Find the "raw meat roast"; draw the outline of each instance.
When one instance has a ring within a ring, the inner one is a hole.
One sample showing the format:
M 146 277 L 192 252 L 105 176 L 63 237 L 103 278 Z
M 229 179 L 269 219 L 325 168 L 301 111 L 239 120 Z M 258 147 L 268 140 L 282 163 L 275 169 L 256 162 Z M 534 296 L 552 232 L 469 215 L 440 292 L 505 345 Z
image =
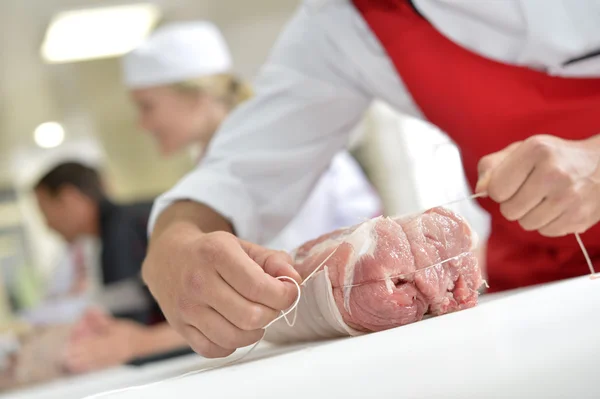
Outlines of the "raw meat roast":
M 384 330 L 418 321 L 427 315 L 439 315 L 475 306 L 478 298 L 478 290 L 483 282 L 476 256 L 471 252 L 476 244 L 476 236 L 465 220 L 449 210 L 438 207 L 413 217 L 395 218 L 379 217 L 349 228 L 338 230 L 322 236 L 301 246 L 293 254 L 297 269 L 304 279 L 322 263 L 322 270 L 314 276 L 316 280 L 325 273 L 330 286 L 328 299 L 340 324 L 345 324 L 344 328 L 325 332 L 321 327 L 297 326 L 313 332 L 297 334 L 296 339 L 312 339 Z M 322 303 L 324 299 L 317 300 L 306 296 L 327 296 L 321 283 L 320 288 L 311 287 L 312 279 L 306 285 L 298 311 L 300 324 L 307 323 L 323 324 L 323 319 L 334 319 L 323 314 L 329 310 Z M 288 327 L 278 322 L 272 335 L 267 332 L 267 340 L 282 341 Z

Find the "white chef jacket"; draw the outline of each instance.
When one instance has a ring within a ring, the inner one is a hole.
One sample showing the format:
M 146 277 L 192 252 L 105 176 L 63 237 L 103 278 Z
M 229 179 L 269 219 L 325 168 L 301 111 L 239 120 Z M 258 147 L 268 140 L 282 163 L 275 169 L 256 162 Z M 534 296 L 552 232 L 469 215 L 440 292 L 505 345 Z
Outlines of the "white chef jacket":
M 374 98 L 383 100 L 399 111 L 424 119 L 377 39 L 349 0 L 305 0 L 282 34 L 258 77 L 256 97 L 238 109 L 222 126 L 201 166 L 190 173 L 172 189 L 157 200 L 151 220 L 151 226 L 162 211 L 174 201 L 188 199 L 207 204 L 232 222 L 239 236 L 255 242 L 268 242 L 294 217 L 334 155 L 345 146 L 350 132 Z M 441 33 L 471 51 L 504 63 L 526 66 L 560 76 L 600 76 L 600 56 L 565 65 L 569 61 L 600 49 L 600 0 L 414 0 L 415 6 Z
M 346 151 L 342 151 L 335 156 L 328 168 L 323 174 L 300 210 L 288 225 L 271 241 L 264 246 L 279 250 L 291 251 L 300 245 L 323 234 L 339 228 L 350 226 L 378 215 L 382 212 L 382 205 L 379 195 L 375 192 L 355 158 Z M 188 147 L 188 152 L 193 162 L 198 162 L 203 154 L 203 147 L 197 144 Z
M 353 225 L 381 214 L 382 206 L 379 197 L 372 188 L 356 160 L 348 152 L 342 151 L 335 156 L 326 172 L 322 175 L 306 201 L 290 223 L 270 242 L 266 246 L 274 249 L 290 251 L 296 248 L 305 242 L 336 229 Z

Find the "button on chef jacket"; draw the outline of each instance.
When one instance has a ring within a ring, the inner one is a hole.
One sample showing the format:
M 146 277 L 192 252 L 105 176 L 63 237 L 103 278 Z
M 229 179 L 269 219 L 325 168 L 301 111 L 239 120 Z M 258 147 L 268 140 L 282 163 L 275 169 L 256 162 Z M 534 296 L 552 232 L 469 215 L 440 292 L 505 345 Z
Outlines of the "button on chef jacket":
M 545 133 L 571 139 L 583 139 L 600 133 L 600 34 L 600 2 L 593 0 L 564 1 L 498 0 L 456 1 L 434 0 L 384 0 L 378 1 L 314 0 L 303 3 L 281 36 L 257 79 L 257 97 L 238 109 L 222 127 L 204 161 L 155 203 L 151 225 L 168 205 L 185 197 L 209 205 L 231 221 L 240 236 L 255 242 L 269 241 L 295 214 L 336 152 L 345 146 L 350 132 L 374 98 L 383 100 L 401 112 L 430 121 L 446 132 L 460 146 L 468 182 L 476 184 L 476 162 L 483 156 L 535 134 Z M 491 200 L 480 201 L 493 217 L 486 261 L 492 292 L 575 276 L 586 272 L 584 260 L 573 236 L 546 239 L 536 232 L 526 232 L 503 218 Z M 600 258 L 600 230 L 597 226 L 582 236 L 594 258 Z

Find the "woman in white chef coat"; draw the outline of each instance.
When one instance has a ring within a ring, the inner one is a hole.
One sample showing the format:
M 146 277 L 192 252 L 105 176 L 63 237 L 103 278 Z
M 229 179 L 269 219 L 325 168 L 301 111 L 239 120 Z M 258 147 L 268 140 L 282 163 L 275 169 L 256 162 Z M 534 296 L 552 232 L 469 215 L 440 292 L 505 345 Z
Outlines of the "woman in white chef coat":
M 125 57 L 123 61 L 124 81 L 139 112 L 139 125 L 156 139 L 162 153 L 167 156 L 184 149 L 188 149 L 196 160 L 200 160 L 218 128 L 232 110 L 241 105 L 252 96 L 252 89 L 247 83 L 233 74 L 231 55 L 223 37 L 215 25 L 205 20 L 171 24 L 160 28 L 144 43 Z M 284 250 L 291 250 L 304 242 L 328 231 L 354 224 L 363 219 L 379 215 L 381 211 L 380 201 L 358 164 L 348 152 L 340 151 L 335 156 L 306 200 L 294 219 L 270 242 L 260 242 L 272 248 Z M 269 146 L 275 152 L 278 144 L 274 140 Z M 273 174 L 278 168 L 277 163 L 272 163 Z
M 589 273 L 573 233 L 580 233 L 593 259 L 600 259 L 600 119 L 597 114 L 600 107 L 600 4 L 597 0 L 531 2 L 527 0 L 500 1 L 490 0 L 451 2 L 438 0 L 350 1 L 305 0 L 279 39 L 259 77 L 256 97 L 238 111 L 223 125 L 201 167 L 195 170 L 156 202 L 152 222 L 152 240 L 143 270 L 143 276 L 171 324 L 201 353 L 208 356 L 223 356 L 262 337 L 263 327 L 296 299 L 296 287 L 273 277 L 285 275 L 300 279 L 285 256 L 246 242 L 267 242 L 292 218 L 336 152 L 347 143 L 348 133 L 374 98 L 385 100 L 394 108 L 433 123 L 450 136 L 461 149 L 466 175 L 473 189 L 489 196 L 479 202 L 491 214 L 491 230 L 487 245 L 487 272 L 490 289 L 496 291 L 563 279 Z M 269 173 L 276 163 L 277 174 Z
M 139 112 L 139 125 L 155 138 L 162 153 L 166 156 L 187 149 L 196 160 L 201 160 L 217 129 L 233 109 L 240 106 L 253 95 L 250 86 L 232 73 L 232 62 L 226 43 L 216 26 L 205 21 L 168 24 L 158 29 L 143 44 L 122 59 L 124 81 Z M 302 204 L 295 216 L 279 234 L 261 242 L 270 248 L 289 251 L 306 241 L 335 229 L 355 224 L 363 220 L 381 214 L 380 200 L 353 157 L 341 148 L 328 166 L 324 165 L 317 183 L 310 193 L 299 200 Z M 186 343 L 165 325 L 147 327 L 126 321 L 117 320 L 94 310 L 83 319 L 78 329 L 86 331 L 85 337 L 76 340 L 71 346 L 67 359 L 67 367 L 73 371 L 86 371 L 125 362 L 136 356 L 146 355 L 157 350 L 173 349 Z M 269 154 L 281 144 L 273 139 L 263 160 L 270 162 L 266 176 L 277 177 L 279 165 L 286 157 L 273 161 Z M 286 198 L 282 197 L 274 207 L 285 207 Z M 300 156 L 309 161 L 315 154 L 307 153 Z M 278 225 L 280 221 L 275 218 L 269 224 Z M 292 188 L 298 182 L 288 181 Z M 201 191 L 205 189 L 200 185 L 195 188 Z

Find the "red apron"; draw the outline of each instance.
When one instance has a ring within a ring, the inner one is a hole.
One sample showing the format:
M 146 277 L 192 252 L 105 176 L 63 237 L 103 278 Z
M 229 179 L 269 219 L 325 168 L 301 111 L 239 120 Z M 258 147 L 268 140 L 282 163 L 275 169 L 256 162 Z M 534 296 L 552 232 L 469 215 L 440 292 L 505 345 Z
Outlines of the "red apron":
M 584 139 L 600 133 L 600 79 L 571 79 L 552 76 L 522 67 L 508 65 L 485 58 L 459 46 L 441 34 L 412 8 L 407 0 L 354 0 L 354 4 L 386 50 L 416 104 L 427 119 L 449 135 L 460 147 L 467 178 L 473 188 L 477 180 L 477 164 L 480 158 L 536 134 L 549 134 L 568 139 Z M 515 222 L 510 222 L 501 215 L 498 204 L 486 199 L 479 202 L 492 216 L 492 227 L 487 249 L 487 266 L 490 291 L 498 291 L 578 276 L 589 272 L 574 236 L 547 239 L 536 232 L 526 232 Z M 600 224 L 581 236 L 595 262 L 600 261 Z

